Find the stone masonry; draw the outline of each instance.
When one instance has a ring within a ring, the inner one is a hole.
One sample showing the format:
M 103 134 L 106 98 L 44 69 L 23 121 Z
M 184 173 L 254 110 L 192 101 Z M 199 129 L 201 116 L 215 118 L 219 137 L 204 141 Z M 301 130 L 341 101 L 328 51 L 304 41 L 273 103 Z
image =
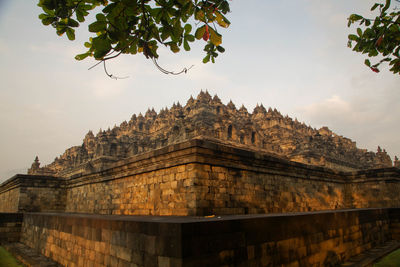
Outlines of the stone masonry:
M 283 212 L 296 212 L 358 208 L 400 207 L 400 170 L 395 167 L 362 171 L 344 172 L 290 161 L 254 150 L 239 148 L 203 138 L 197 138 L 118 161 L 108 168 L 68 178 L 61 178 L 45 176 L 18 175 L 5 182 L 0 188 L 0 212 L 37 211 L 60 211 L 84 213 L 124 215 L 192 215 L 196 216 L 232 214 L 257 214 Z
M 20 225 L 21 243 L 65 266 L 144 266 L 148 267 L 229 266 L 338 266 L 350 258 L 368 250 L 380 246 L 390 240 L 398 238 L 400 214 L 400 209 L 386 209 L 369 209 L 263 215 L 223 216 L 208 218 L 201 217 L 139 216 L 84 215 L 53 213 L 32 213 L 18 214 L 19 218 L 12 217 L 17 224 L 23 218 L 24 224 Z M 0 221 L 8 215 L 0 213 Z M 400 243 L 395 241 L 398 247 Z
M 90 131 L 85 137 L 82 145 L 70 148 L 49 165 L 41 167 L 37 156 L 26 175 L 17 174 L 0 185 L 0 243 L 22 242 L 13 247 L 24 247 L 47 257 L 64 266 L 298 266 L 336 266 L 363 252 L 391 242 L 393 248 L 400 247 L 400 163 L 396 156 L 393 164 L 386 151 L 379 147 L 376 153 L 357 148 L 355 142 L 331 132 L 326 126 L 317 130 L 282 115 L 278 111 L 257 106 L 251 114 L 243 107 L 237 110 L 232 101 L 224 106 L 216 95 L 213 99 L 207 92 L 201 92 L 196 99 L 190 98 L 185 106 L 174 104 L 172 108 L 159 111 L 148 110 L 145 115 L 132 116 L 131 120 L 106 131 L 100 131 L 96 136 Z
M 41 168 L 37 157 L 29 170 L 28 174 L 54 175 L 61 177 L 70 177 L 76 174 L 90 172 L 99 168 L 109 166 L 116 161 L 149 151 L 194 138 L 200 136 L 217 139 L 221 142 L 245 148 L 250 148 L 269 153 L 294 161 L 346 171 L 386 167 L 392 167 L 392 161 L 385 151 L 379 147 L 376 153 L 357 148 L 356 143 L 349 139 L 338 135 L 325 127 L 318 130 L 292 119 L 287 116 L 283 116 L 275 109 L 266 109 L 261 105 L 256 107 L 250 114 L 244 106 L 237 110 L 231 101 L 225 106 L 217 96 L 212 97 L 206 92 L 200 92 L 196 99 L 190 98 L 185 106 L 174 104 L 170 109 L 166 108 L 157 113 L 149 109 L 145 114 L 133 115 L 129 122 L 124 121 L 120 125 L 106 131 L 100 130 L 96 136 L 90 130 L 85 137 L 81 146 L 72 147 L 66 150 L 64 154 L 56 158 L 53 163 Z

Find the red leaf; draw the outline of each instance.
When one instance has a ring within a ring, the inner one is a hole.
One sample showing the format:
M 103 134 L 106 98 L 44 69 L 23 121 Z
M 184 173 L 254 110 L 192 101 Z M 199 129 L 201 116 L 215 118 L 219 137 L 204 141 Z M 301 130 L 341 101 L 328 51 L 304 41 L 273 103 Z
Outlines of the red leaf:
M 205 31 L 203 35 L 203 39 L 204 41 L 208 41 L 208 40 L 210 36 L 209 32 L 208 25 L 205 25 Z
M 381 36 L 380 36 L 376 42 L 376 46 L 380 46 L 381 42 L 382 44 L 383 39 L 383 35 Z
M 381 72 L 378 70 L 380 69 L 378 69 L 374 67 L 370 67 L 371 70 L 377 73 Z

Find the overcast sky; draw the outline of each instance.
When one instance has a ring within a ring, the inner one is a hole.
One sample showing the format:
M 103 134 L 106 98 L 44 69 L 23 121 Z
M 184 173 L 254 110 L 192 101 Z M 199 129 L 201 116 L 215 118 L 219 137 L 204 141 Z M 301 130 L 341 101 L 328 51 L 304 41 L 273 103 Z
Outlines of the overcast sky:
M 232 1 L 229 18 L 233 25 L 223 33 L 223 42 L 226 52 L 220 56 L 215 64 L 201 64 L 203 42 L 193 47 L 192 52 L 175 54 L 162 49 L 159 64 L 169 70 L 176 70 L 195 65 L 186 75 L 177 76 L 165 75 L 158 71 L 152 63 L 141 55 L 119 57 L 108 65 L 108 70 L 116 76 L 130 76 L 123 80 L 112 80 L 105 75 L 101 66 L 88 71 L 95 61 L 88 60 L 81 62 L 75 61 L 74 56 L 85 51 L 83 43 L 88 37 L 86 26 L 77 32 L 77 41 L 71 42 L 64 36 L 58 38 L 53 28 L 43 26 L 38 18 L 40 11 L 35 1 L 17 0 L 0 0 L 0 78 L 0 182 L 17 173 L 26 173 L 37 154 L 43 166 L 49 164 L 69 147 L 81 144 L 85 134 L 91 129 L 96 134 L 100 128 L 106 129 L 152 107 L 157 111 L 178 101 L 184 105 L 191 94 L 196 97 L 201 89 L 207 89 L 212 95 L 217 94 L 225 104 L 231 99 L 239 108 L 243 103 L 251 113 L 257 103 L 276 108 L 284 115 L 288 115 L 316 128 L 327 126 L 336 133 L 351 138 L 360 147 L 375 151 L 378 145 L 386 149 L 391 156 L 400 155 L 400 76 L 391 74 L 386 67 L 377 75 L 363 65 L 364 57 L 346 47 L 348 34 L 356 30 L 347 28 L 347 15 L 356 12 L 366 16 L 375 0 L 290 0 L 270 1 L 260 0 Z

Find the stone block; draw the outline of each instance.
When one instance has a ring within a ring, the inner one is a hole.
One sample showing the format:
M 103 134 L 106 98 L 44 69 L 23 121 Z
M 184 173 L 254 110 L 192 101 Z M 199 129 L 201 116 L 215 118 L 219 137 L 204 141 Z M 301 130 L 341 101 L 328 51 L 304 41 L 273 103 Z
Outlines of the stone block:
M 128 248 L 123 247 L 119 247 L 117 251 L 117 253 L 116 255 L 118 258 L 128 262 L 130 262 L 132 257 L 132 250 Z
M 158 256 L 158 266 L 161 267 L 171 267 L 171 264 L 170 259 L 171 258 L 167 257 Z

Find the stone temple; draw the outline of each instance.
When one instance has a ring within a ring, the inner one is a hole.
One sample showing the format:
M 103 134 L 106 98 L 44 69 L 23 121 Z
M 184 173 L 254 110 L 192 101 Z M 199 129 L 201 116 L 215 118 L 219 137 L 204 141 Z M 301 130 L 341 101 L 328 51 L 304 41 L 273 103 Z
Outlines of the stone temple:
M 250 114 L 243 105 L 239 110 L 231 101 L 225 106 L 217 96 L 212 97 L 206 92 L 200 92 L 196 99 L 190 98 L 184 107 L 176 103 L 169 109 L 162 109 L 158 114 L 150 109 L 143 115 L 133 115 L 130 121 L 96 135 L 89 131 L 80 146 L 71 147 L 47 166 L 41 167 L 37 156 L 27 174 L 17 174 L 0 185 L 0 244 L 29 266 L 157 266 L 161 267 L 216 266 L 367 266 L 380 257 L 400 247 L 400 165 L 397 157 L 393 161 L 380 146 L 376 152 L 359 149 L 353 141 L 334 133 L 326 127 L 315 129 L 281 114 L 275 109 L 258 106 Z
M 153 110 L 148 110 L 145 114 L 133 115 L 129 122 L 124 121 L 120 126 L 106 131 L 101 131 L 95 136 L 91 130 L 86 135 L 81 146 L 72 147 L 46 167 L 39 168 L 39 163 L 37 158 L 27 174 L 45 174 L 66 177 L 103 168 L 119 160 L 128 158 L 135 155 L 192 139 L 198 137 L 206 137 L 222 143 L 268 153 L 292 161 L 346 171 L 388 167 L 392 167 L 392 162 L 388 154 L 379 147 L 377 153 L 357 148 L 356 143 L 349 139 L 338 135 L 325 127 L 318 130 L 292 119 L 287 116 L 283 116 L 275 109 L 266 109 L 261 105 L 256 107 L 251 114 L 243 105 L 239 110 L 231 101 L 225 106 L 217 96 L 211 97 L 208 92 L 201 91 L 196 99 L 190 98 L 185 106 L 176 103 L 169 109 L 162 109 L 158 114 Z

